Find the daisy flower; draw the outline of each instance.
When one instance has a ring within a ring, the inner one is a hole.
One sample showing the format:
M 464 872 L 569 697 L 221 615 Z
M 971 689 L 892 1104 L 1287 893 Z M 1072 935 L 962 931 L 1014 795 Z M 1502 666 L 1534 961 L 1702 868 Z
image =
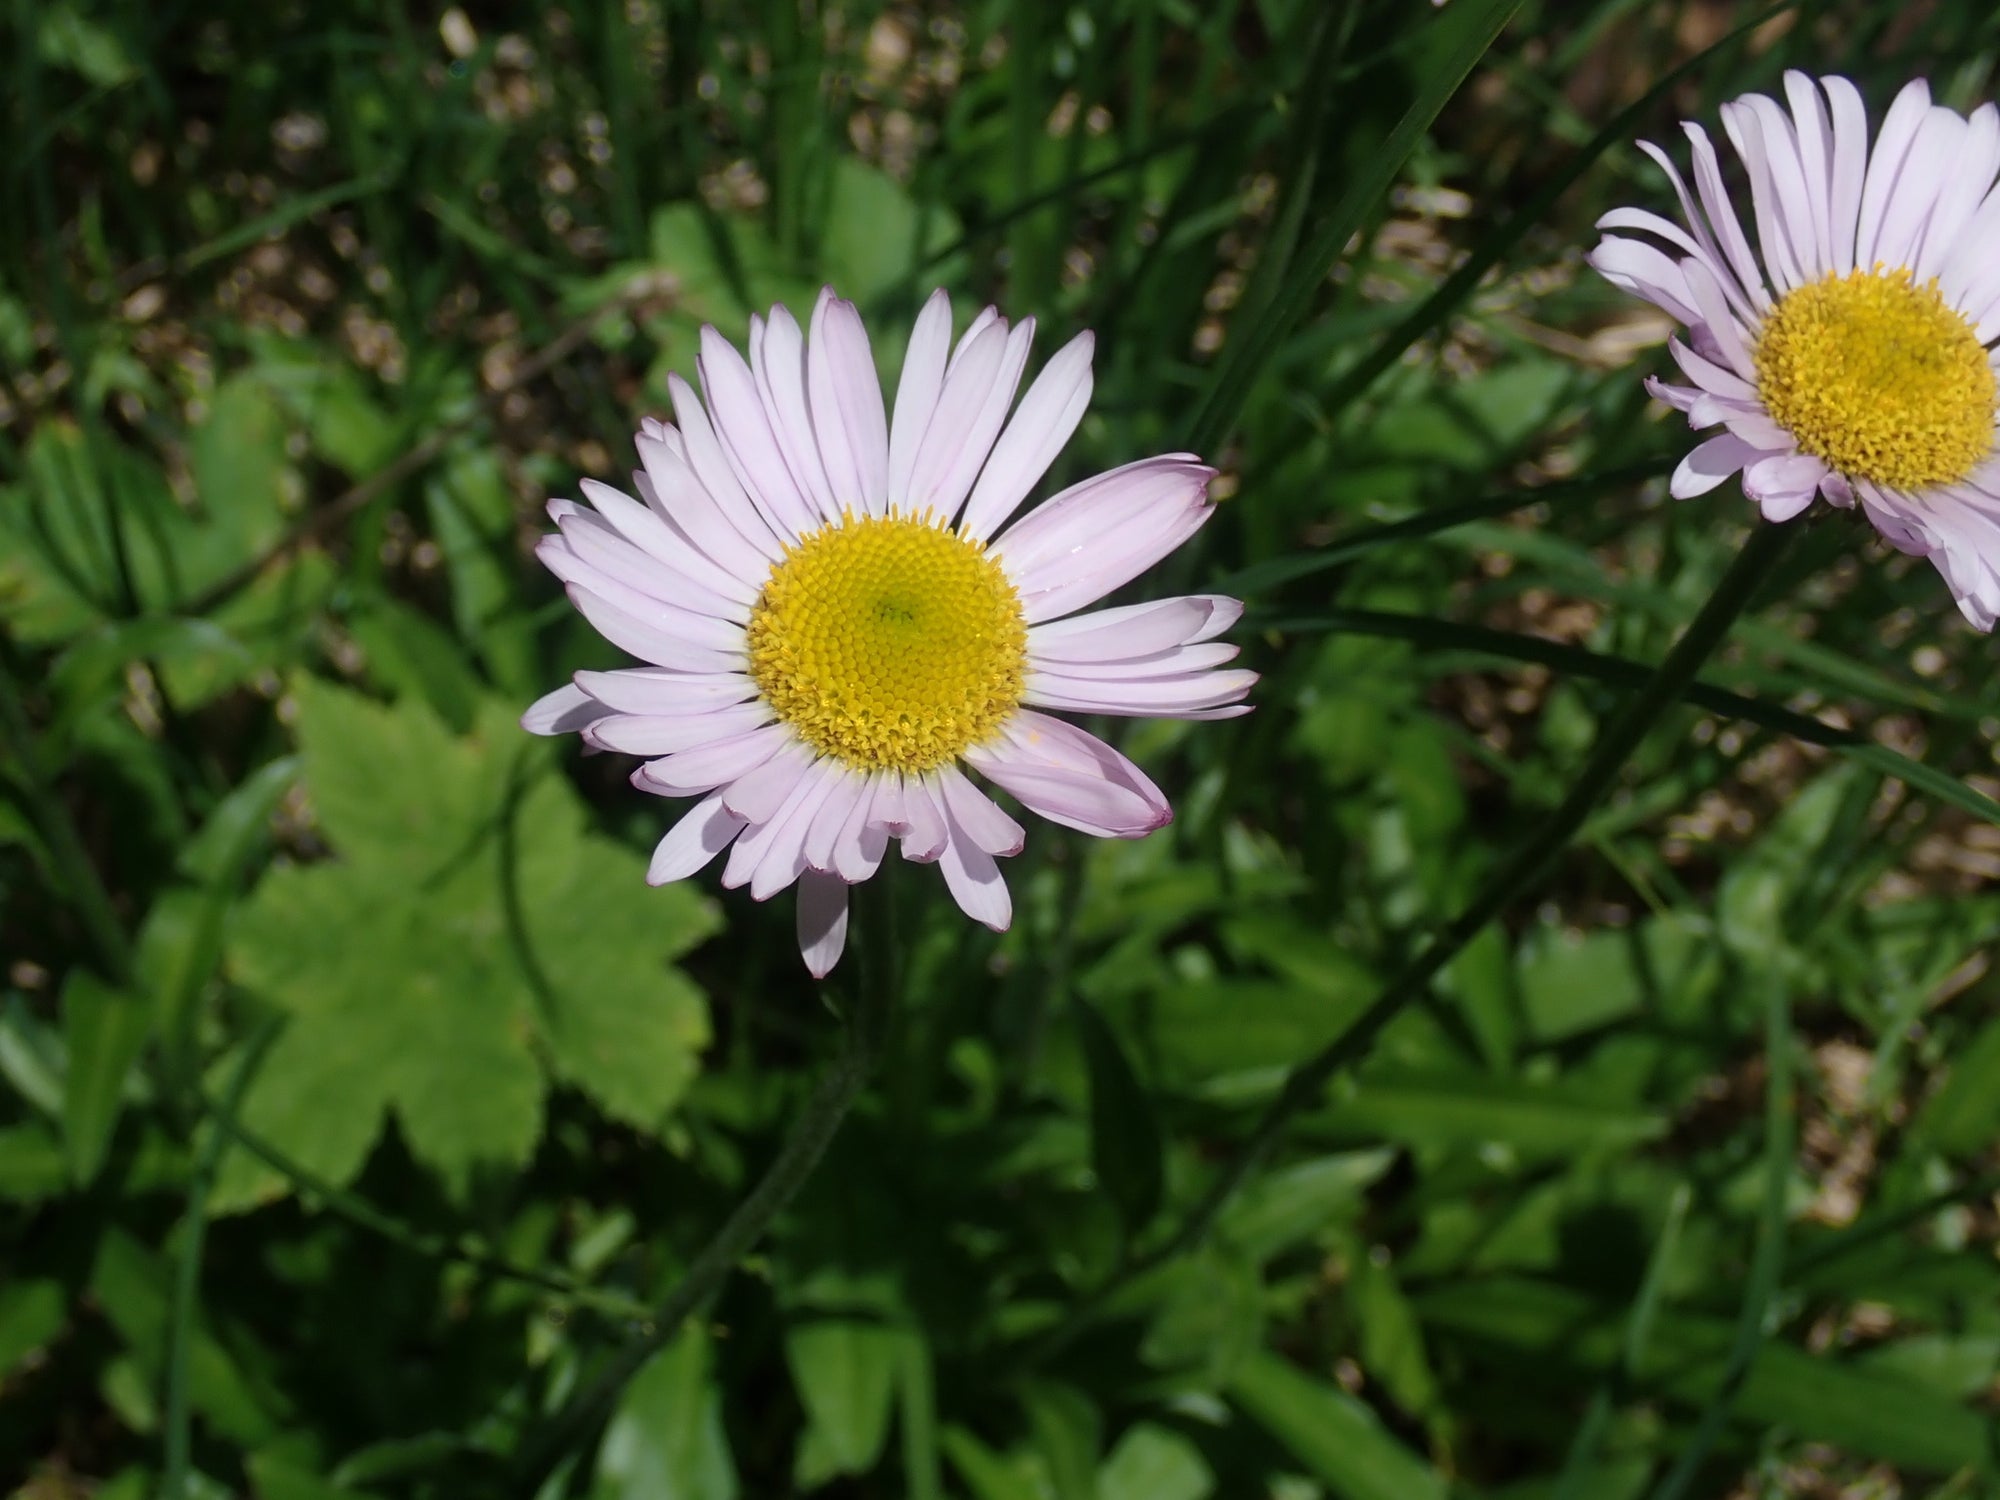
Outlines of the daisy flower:
M 894 838 L 904 859 L 937 863 L 959 907 L 997 932 L 1009 926 L 1012 901 L 995 860 L 1021 851 L 1025 831 L 964 773 L 967 767 L 1044 819 L 1097 836 L 1139 838 L 1171 820 L 1168 799 L 1127 756 L 1048 711 L 1204 719 L 1239 715 L 1255 673 L 1218 669 L 1237 649 L 1213 640 L 1241 615 L 1237 600 L 1202 594 L 1078 613 L 1173 551 L 1208 519 L 1211 470 L 1190 454 L 1148 458 L 1077 483 L 1008 525 L 1078 425 L 1092 390 L 1090 333 L 1059 350 L 1014 407 L 1035 324 L 983 311 L 953 345 L 949 301 L 940 290 L 920 312 L 910 339 L 890 421 L 860 315 L 828 290 L 818 298 L 807 337 L 783 306 L 751 321 L 747 359 L 710 327 L 700 334 L 700 396 L 677 376 L 670 382 L 676 424 L 647 420 L 638 438 L 637 499 L 590 479 L 581 486 L 591 508 L 558 499 L 538 554 L 596 630 L 648 666 L 579 674 L 524 714 L 523 727 L 540 735 L 577 731 L 595 748 L 643 756 L 633 784 L 658 796 L 699 798 L 657 845 L 647 878 L 656 885 L 690 876 L 728 850 L 722 882 L 764 900 L 797 882 L 799 947 L 816 977 L 830 972 L 845 944 L 849 886 L 872 876 Z
M 1900 91 L 1871 143 L 1863 99 L 1846 78 L 1813 79 L 1795 71 L 1785 74 L 1786 107 L 1755 93 L 1721 107 L 1722 123 L 1747 174 L 1757 247 L 1754 252 L 1724 186 L 1716 152 L 1701 126 L 1687 122 L 1696 186 L 1692 195 L 1664 151 L 1641 142 L 1672 182 L 1686 227 L 1639 208 L 1620 208 L 1598 221 L 1601 229 L 1638 231 L 1652 241 L 1607 234 L 1589 258 L 1606 279 L 1665 310 L 1688 330 L 1669 347 L 1689 386 L 1648 381 L 1652 394 L 1683 412 L 1693 427 L 1723 429 L 1688 453 L 1670 479 L 1673 496 L 1704 494 L 1740 471 L 1744 490 L 1769 521 L 1788 521 L 1820 495 L 1836 507 L 1858 507 L 1893 547 L 1933 560 L 1971 624 L 1990 631 L 2000 610 L 2000 455 L 1996 455 L 1996 340 L 2000 337 L 2000 113 L 1989 103 L 1967 117 L 1933 104 L 1921 79 Z

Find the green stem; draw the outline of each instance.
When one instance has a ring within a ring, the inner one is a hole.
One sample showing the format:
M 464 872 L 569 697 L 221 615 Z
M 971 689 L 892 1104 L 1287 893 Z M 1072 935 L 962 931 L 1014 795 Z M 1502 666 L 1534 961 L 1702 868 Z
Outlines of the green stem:
M 199 1283 L 210 1193 L 231 1137 L 219 1129 L 210 1136 L 200 1153 L 188 1195 L 175 1278 L 166 1366 L 163 1471 L 159 1494 L 163 1500 L 181 1500 L 187 1494 L 190 1468 L 189 1368 L 199 1296 Z M 226 1108 L 232 1117 L 278 1027 L 268 1023 L 245 1045 L 227 1089 Z
M 1765 1193 L 1751 1266 L 1735 1336 L 1720 1383 L 1693 1436 L 1668 1476 L 1654 1493 L 1654 1500 L 1680 1500 L 1688 1491 L 1731 1414 L 1755 1358 L 1767 1339 L 1767 1316 L 1784 1270 L 1787 1191 L 1791 1178 L 1795 1148 L 1795 1098 L 1792 1080 L 1792 1044 L 1788 993 L 1774 980 L 1766 1009 Z
M 1069 1321 L 1029 1352 L 1033 1363 L 1062 1348 L 1113 1293 L 1200 1243 L 1237 1192 L 1256 1174 L 1295 1116 L 1318 1103 L 1331 1079 L 1363 1055 L 1393 1018 L 1428 993 L 1431 982 L 1499 914 L 1537 888 L 1659 717 L 1678 701 L 1779 560 L 1790 539 L 1790 527 L 1759 524 L 1714 591 L 1649 679 L 1605 730 L 1563 801 L 1488 878 L 1469 905 L 1406 965 L 1350 1027 L 1315 1056 L 1291 1070 L 1279 1094 L 1214 1184 L 1166 1241 L 1124 1267 L 1086 1297 Z
M 647 1304 L 597 1288 L 564 1273 L 516 1264 L 468 1240 L 420 1231 L 373 1207 L 366 1200 L 331 1183 L 289 1157 L 241 1124 L 234 1097 L 222 1101 L 200 1092 L 196 1098 L 201 1111 L 215 1126 L 217 1137 L 234 1143 L 288 1180 L 298 1194 L 318 1200 L 324 1207 L 418 1256 L 454 1261 L 496 1278 L 529 1285 L 610 1318 L 632 1323 L 652 1317 Z
M 547 1476 L 566 1457 L 589 1447 L 624 1387 L 652 1355 L 672 1341 L 686 1319 L 708 1302 L 811 1176 L 869 1078 L 886 1041 L 898 988 L 898 956 L 890 872 L 886 867 L 857 892 L 861 931 L 859 991 L 840 1056 L 823 1073 L 778 1153 L 757 1184 L 701 1250 L 678 1282 L 650 1314 L 650 1331 L 626 1345 L 583 1391 L 522 1447 L 523 1493 L 538 1493 Z

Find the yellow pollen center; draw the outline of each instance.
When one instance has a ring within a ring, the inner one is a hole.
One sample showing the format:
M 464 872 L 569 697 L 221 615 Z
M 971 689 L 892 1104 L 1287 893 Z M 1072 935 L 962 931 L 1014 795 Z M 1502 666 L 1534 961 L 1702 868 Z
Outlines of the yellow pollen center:
M 1763 325 L 1753 352 L 1758 391 L 1772 417 L 1792 434 L 1800 447 L 1845 475 L 1907 492 L 1962 480 L 1991 452 L 1995 430 L 1996 380 L 1986 351 L 1971 324 L 1943 299 L 1935 280 L 1917 286 L 1908 270 L 1879 268 L 1835 275 L 1798 287 L 1778 301 Z
M 1027 631 L 1017 596 L 1003 569 L 975 542 L 924 517 L 857 518 L 849 514 L 800 540 L 773 568 L 748 622 L 750 675 L 768 702 L 812 747 L 861 769 L 930 770 L 991 736 L 1017 708 L 1024 690 Z

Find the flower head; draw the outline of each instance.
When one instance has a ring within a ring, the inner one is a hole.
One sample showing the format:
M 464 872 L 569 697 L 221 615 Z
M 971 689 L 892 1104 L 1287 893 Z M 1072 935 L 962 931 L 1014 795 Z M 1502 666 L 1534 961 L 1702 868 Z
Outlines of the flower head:
M 1741 470 L 1744 491 L 1773 522 L 1794 518 L 1816 498 L 1861 510 L 1894 547 L 1933 560 L 1968 620 L 1989 631 L 2000 611 L 2000 353 L 2000 113 L 1989 103 L 1967 117 L 1933 104 L 1921 79 L 1901 90 L 1871 144 L 1863 101 L 1849 80 L 1785 75 L 1786 108 L 1758 94 L 1722 106 L 1722 123 L 1747 172 L 1759 253 L 1754 254 L 1723 184 L 1715 150 L 1701 126 L 1688 122 L 1696 191 L 1692 195 L 1664 151 L 1641 143 L 1674 185 L 1686 227 L 1630 207 L 1603 216 L 1601 229 L 1639 231 L 1660 243 L 1607 234 L 1589 258 L 1605 278 L 1664 309 L 1688 330 L 1669 347 L 1689 386 L 1649 381 L 1649 389 L 1699 427 L 1724 429 L 1689 452 L 1669 483 L 1676 498 L 1703 494 Z
M 671 385 L 677 425 L 648 420 L 639 436 L 638 500 L 586 479 L 588 507 L 558 499 L 538 553 L 603 636 L 650 665 L 577 677 L 530 708 L 522 724 L 537 734 L 579 731 L 591 746 L 645 757 L 633 783 L 657 795 L 700 798 L 659 843 L 648 876 L 656 885 L 692 875 L 728 849 L 723 881 L 763 900 L 798 881 L 798 938 L 809 969 L 824 976 L 845 947 L 848 885 L 870 878 L 895 839 L 905 860 L 938 863 L 960 908 L 997 931 L 1009 926 L 1012 904 L 996 861 L 1023 848 L 1024 830 L 963 773 L 967 766 L 1046 819 L 1098 836 L 1139 838 L 1171 820 L 1168 800 L 1134 763 L 1103 741 L 1041 710 L 1203 719 L 1239 715 L 1255 673 L 1217 669 L 1237 651 L 1213 640 L 1242 613 L 1235 599 L 1198 595 L 1078 613 L 1170 553 L 1208 518 L 1208 468 L 1186 453 L 1147 459 L 1078 483 L 1007 525 L 1077 427 L 1092 391 L 1090 334 L 1059 350 L 1014 407 L 1034 328 L 984 311 L 953 345 L 949 303 L 941 291 L 926 304 L 912 333 L 890 420 L 857 310 L 824 291 L 805 334 L 782 306 L 751 320 L 748 361 L 710 327 L 700 337 L 701 396 L 676 376 Z

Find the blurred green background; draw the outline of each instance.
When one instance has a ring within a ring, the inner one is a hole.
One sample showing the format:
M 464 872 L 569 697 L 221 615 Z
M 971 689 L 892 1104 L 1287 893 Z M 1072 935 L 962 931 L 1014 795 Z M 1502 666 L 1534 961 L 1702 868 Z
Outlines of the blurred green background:
M 1154 1263 L 1296 1063 L 1327 1045 L 1568 788 L 1604 721 L 1701 605 L 1754 516 L 1734 487 L 1672 505 L 1661 479 L 1688 440 L 1642 394 L 1668 328 L 1582 267 L 1600 211 L 1672 200 L 1632 145 L 1796 67 L 1854 76 L 1876 110 L 1912 75 L 1962 110 L 1993 96 L 2000 25 L 1988 0 L 1837 0 L 1799 7 L 1614 0 L 1109 0 L 1100 3 L 467 5 L 17 0 L 0 26 L 0 679 L 0 1485 L 39 1500 L 87 1496 L 935 1500 L 1592 1500 L 2000 1496 L 1999 985 L 1990 970 L 2000 846 L 1990 641 L 1966 630 L 1930 566 L 1890 554 L 1850 515 L 1805 522 L 1778 578 L 1593 814 L 1550 885 L 1511 906 L 1285 1135 L 1200 1241 Z M 789 904 L 641 880 L 671 807 L 628 790 L 625 765 L 520 734 L 519 710 L 576 668 L 618 664 L 529 557 L 545 498 L 630 468 L 630 436 L 710 320 L 732 339 L 770 302 L 805 311 L 823 280 L 862 303 L 888 376 L 928 289 L 1042 320 L 1039 360 L 1082 326 L 1098 333 L 1096 404 L 1051 482 L 1192 443 L 1221 468 L 1218 518 L 1139 588 L 1242 593 L 1258 713 L 1227 725 L 1134 725 L 1122 741 L 1177 802 L 1169 831 L 1115 847 L 1033 826 L 1004 939 L 958 918 L 930 871 L 904 870 L 902 1006 L 885 1067 L 808 1190 L 693 1328 L 670 1342 L 647 1313 L 755 1177 L 837 1045 L 852 973 L 818 993 L 796 960 Z M 564 1425 L 620 1353 L 646 1362 L 606 1409 Z

